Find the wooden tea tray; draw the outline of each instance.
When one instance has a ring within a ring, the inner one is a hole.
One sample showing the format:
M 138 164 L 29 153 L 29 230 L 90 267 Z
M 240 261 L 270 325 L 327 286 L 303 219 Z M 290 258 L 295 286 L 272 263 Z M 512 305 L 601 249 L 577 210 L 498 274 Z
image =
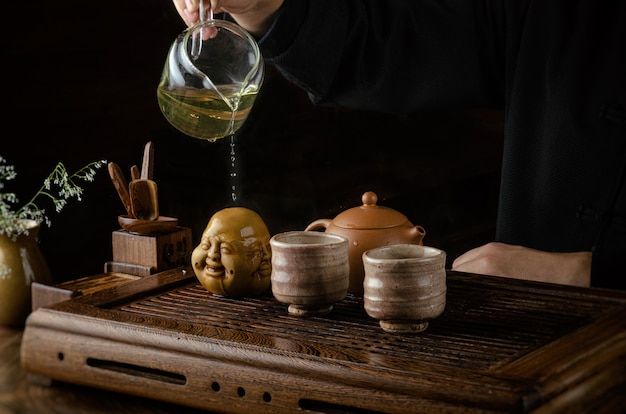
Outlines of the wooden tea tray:
M 288 315 L 286 306 L 270 296 L 234 299 L 212 295 L 201 287 L 190 269 L 180 268 L 145 277 L 38 309 L 30 315 L 24 332 L 21 353 L 23 367 L 34 376 L 132 394 L 218 412 L 388 412 L 393 413 L 459 411 L 468 412 L 551 412 L 563 410 L 614 412 L 624 408 L 626 400 L 626 298 L 625 292 L 567 287 L 448 272 L 447 310 L 422 333 L 410 335 L 387 334 L 364 312 L 361 298 L 350 295 L 326 315 L 305 318 Z

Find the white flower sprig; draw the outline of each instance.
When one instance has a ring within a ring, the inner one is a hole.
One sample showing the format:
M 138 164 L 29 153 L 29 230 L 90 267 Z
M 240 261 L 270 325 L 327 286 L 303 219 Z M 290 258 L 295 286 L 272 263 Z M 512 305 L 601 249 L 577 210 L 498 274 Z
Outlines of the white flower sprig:
M 93 181 L 97 170 L 108 163 L 105 159 L 90 163 L 73 174 L 69 174 L 63 163 L 59 162 L 50 174 L 44 181 L 42 186 L 29 201 L 14 212 L 12 205 L 17 204 L 18 200 L 15 194 L 2 192 L 5 182 L 13 179 L 17 176 L 14 166 L 6 164 L 6 160 L 0 155 L 0 235 L 5 235 L 14 239 L 21 234 L 28 234 L 28 230 L 25 226 L 25 219 L 30 219 L 50 227 L 51 222 L 44 209 L 39 208 L 36 202 L 40 197 L 45 197 L 52 201 L 56 212 L 59 213 L 65 206 L 70 198 L 75 198 L 80 202 L 84 190 L 75 181 L 80 180 L 88 182 Z

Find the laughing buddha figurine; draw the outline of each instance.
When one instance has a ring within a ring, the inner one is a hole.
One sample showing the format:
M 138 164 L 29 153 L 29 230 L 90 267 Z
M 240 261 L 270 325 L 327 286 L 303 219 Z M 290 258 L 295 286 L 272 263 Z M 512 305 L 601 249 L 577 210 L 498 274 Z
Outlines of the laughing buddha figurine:
M 192 253 L 191 259 L 194 273 L 204 288 L 210 292 L 218 295 L 236 297 L 260 295 L 270 287 L 271 265 L 271 250 L 269 242 L 270 238 L 269 230 L 261 217 L 254 211 L 241 207 L 233 207 L 220 210 L 213 215 L 202 235 L 201 242 Z

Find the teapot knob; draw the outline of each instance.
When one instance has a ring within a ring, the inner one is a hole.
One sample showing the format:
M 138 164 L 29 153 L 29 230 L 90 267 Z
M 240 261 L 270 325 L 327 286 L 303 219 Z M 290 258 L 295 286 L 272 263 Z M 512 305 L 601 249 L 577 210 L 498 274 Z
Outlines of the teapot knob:
M 362 201 L 364 206 L 375 206 L 378 199 L 377 195 L 374 192 L 368 191 L 362 195 Z

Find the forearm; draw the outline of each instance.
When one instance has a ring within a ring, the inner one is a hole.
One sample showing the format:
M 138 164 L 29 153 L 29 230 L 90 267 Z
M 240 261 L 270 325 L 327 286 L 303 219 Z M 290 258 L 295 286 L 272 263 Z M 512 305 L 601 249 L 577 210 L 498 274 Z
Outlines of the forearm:
M 493 242 L 473 249 L 458 257 L 453 264 L 453 269 L 459 271 L 520 279 L 586 287 L 590 285 L 591 262 L 592 258 L 591 252 L 556 253 L 542 251 L 525 247 Z

